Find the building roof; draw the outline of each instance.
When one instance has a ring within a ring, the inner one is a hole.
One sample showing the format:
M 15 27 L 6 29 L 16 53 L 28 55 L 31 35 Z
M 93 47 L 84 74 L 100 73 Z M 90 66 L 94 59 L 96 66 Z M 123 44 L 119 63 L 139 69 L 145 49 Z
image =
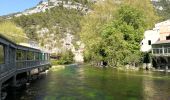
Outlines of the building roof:
M 155 42 L 157 43 L 153 43 L 153 45 L 156 44 L 165 44 L 170 43 L 170 40 L 162 40 L 160 41 Z
M 0 33 L 0 38 L 2 38 L 7 41 L 11 43 L 16 45 L 16 43 L 3 35 L 4 34 Z
M 24 49 L 26 50 L 30 49 L 28 50 L 36 51 L 40 51 L 40 49 L 38 49 L 34 48 L 21 45 L 17 44 L 11 40 L 1 34 L 0 35 L 0 39 L 5 40 L 6 43 L 5 44 L 9 45 L 9 42 L 11 46 Z M 0 42 L 1 44 L 1 40 Z
M 160 32 L 160 34 L 170 34 L 170 32 Z

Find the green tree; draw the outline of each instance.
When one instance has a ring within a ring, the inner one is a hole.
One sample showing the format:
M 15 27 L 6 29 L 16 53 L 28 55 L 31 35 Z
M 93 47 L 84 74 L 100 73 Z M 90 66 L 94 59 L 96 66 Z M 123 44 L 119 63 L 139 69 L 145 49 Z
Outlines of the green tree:
M 157 11 L 160 17 L 162 17 L 163 20 L 166 20 L 170 18 L 170 1 L 168 0 L 159 0 L 156 5 L 157 9 Z
M 93 13 L 90 14 L 86 16 L 85 17 L 82 21 L 82 27 L 81 38 L 85 44 L 86 45 L 85 54 L 85 59 L 90 61 L 91 60 L 95 63 L 102 62 L 106 62 L 110 66 L 119 66 L 127 64 L 133 64 L 139 63 L 141 58 L 141 54 L 139 50 L 139 45 L 143 35 L 144 30 L 149 29 L 155 22 L 158 18 L 155 14 L 151 4 L 146 0 L 142 1 L 138 0 L 132 1 L 134 0 L 124 0 L 124 2 L 120 2 L 120 3 L 112 1 L 113 0 L 108 0 L 105 2 L 100 2 L 93 7 L 94 9 Z M 148 16 L 145 10 L 147 8 L 150 12 Z
M 63 52 L 60 54 L 61 58 L 59 60 L 59 64 L 70 64 L 74 62 L 74 58 L 73 60 L 74 56 L 75 55 L 71 52 L 73 51 L 68 50 L 64 52 Z
M 109 1 L 97 3 L 91 8 L 93 8 L 93 12 L 84 17 L 82 21 L 81 22 L 81 31 L 80 36 L 82 41 L 85 43 L 86 47 L 84 54 L 86 62 L 87 61 L 92 61 L 93 63 L 97 63 L 101 61 L 103 59 L 99 54 L 99 50 L 100 48 L 99 43 L 100 45 L 102 40 L 101 36 L 101 32 L 104 24 L 108 23 L 114 19 L 115 18 L 116 10 L 117 10 L 119 5 L 114 2 L 111 1 L 111 0 Z

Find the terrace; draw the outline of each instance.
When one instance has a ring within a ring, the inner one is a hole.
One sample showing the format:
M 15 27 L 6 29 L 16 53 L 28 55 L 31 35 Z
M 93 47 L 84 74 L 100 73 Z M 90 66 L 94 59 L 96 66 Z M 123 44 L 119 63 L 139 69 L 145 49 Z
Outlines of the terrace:
M 159 41 L 153 44 L 152 45 L 152 55 L 155 56 L 170 56 L 170 40 L 167 40 L 163 41 Z

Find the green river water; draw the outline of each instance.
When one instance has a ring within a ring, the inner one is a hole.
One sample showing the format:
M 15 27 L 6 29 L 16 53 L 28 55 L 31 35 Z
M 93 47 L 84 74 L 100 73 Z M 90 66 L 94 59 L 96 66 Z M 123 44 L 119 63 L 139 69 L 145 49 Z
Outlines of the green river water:
M 99 68 L 91 67 L 80 66 L 80 67 L 72 65 L 73 66 L 58 67 L 54 67 L 50 69 L 47 73 L 42 74 L 40 79 L 34 81 L 28 86 L 22 89 L 16 90 L 16 92 L 12 92 L 7 96 L 7 100 L 170 100 L 170 77 L 169 73 L 151 72 L 137 72 L 127 71 L 129 72 L 116 71 L 112 69 L 103 69 Z

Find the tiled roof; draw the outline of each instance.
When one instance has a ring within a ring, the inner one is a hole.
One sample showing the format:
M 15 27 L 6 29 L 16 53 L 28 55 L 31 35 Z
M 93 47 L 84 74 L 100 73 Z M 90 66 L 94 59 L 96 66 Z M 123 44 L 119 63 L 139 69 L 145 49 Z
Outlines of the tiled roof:
M 155 42 L 157 43 L 152 43 L 155 44 L 165 44 L 170 43 L 170 40 L 163 40 L 159 41 Z
M 160 32 L 160 34 L 170 34 L 170 32 Z

